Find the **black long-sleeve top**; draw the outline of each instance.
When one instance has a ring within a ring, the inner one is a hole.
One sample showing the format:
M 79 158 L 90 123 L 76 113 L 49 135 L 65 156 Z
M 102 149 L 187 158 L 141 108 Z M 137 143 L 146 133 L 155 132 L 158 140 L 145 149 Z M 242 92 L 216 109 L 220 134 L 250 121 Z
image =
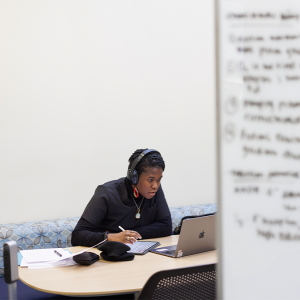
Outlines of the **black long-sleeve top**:
M 133 200 L 133 190 L 129 181 L 127 178 L 120 178 L 120 179 L 108 182 L 97 187 L 94 195 L 86 207 L 72 234 L 72 238 L 71 242 L 73 246 L 92 246 L 104 240 L 104 232 L 116 233 L 120 232 L 119 225 L 125 229 L 137 231 L 145 239 L 161 237 L 171 235 L 172 231 L 172 225 L 170 213 L 161 185 L 152 199 L 143 198 L 141 195 Z M 141 218 L 136 220 L 137 207 L 140 207 Z

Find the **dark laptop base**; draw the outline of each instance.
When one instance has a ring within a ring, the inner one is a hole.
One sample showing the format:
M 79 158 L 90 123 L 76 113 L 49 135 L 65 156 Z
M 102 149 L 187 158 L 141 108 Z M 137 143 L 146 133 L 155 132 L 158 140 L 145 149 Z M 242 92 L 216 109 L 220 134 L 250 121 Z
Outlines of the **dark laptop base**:
M 172 245 L 174 246 L 170 246 L 159 248 L 157 248 L 149 251 L 151 252 L 167 256 L 175 258 L 176 256 L 175 257 L 177 245 Z

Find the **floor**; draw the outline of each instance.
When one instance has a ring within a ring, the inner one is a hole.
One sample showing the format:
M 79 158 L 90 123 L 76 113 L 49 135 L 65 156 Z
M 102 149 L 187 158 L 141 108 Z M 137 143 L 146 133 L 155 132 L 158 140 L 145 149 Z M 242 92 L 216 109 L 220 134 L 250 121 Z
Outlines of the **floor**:
M 19 280 L 17 282 L 17 294 L 18 300 L 40 300 L 44 299 L 53 300 L 51 299 L 60 300 L 58 299 L 68 300 L 72 299 L 73 300 L 77 299 L 78 300 L 87 299 L 92 300 L 97 299 L 106 300 L 104 299 L 111 300 L 119 300 L 117 299 L 124 300 L 134 300 L 134 294 L 130 294 L 114 296 L 91 297 L 70 297 L 58 295 L 50 294 L 38 291 L 29 287 L 23 283 Z M 0 300 L 8 300 L 8 289 L 3 277 L 1 278 L 0 279 Z

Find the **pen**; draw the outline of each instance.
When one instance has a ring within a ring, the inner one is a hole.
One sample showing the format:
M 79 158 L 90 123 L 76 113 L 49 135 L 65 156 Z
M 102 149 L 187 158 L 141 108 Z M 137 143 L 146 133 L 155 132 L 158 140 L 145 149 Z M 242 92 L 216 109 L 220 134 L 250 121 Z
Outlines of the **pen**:
M 124 231 L 126 230 L 121 227 L 122 226 L 117 226 L 123 231 Z
M 54 250 L 54 253 L 61 257 L 62 257 L 62 253 L 61 255 L 58 251 Z

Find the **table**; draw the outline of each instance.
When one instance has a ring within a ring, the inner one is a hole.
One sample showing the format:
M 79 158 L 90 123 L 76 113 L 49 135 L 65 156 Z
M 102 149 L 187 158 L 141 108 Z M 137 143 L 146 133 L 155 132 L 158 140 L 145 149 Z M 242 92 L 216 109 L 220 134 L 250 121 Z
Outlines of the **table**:
M 22 282 L 35 289 L 45 292 L 56 294 L 74 296 L 94 296 L 109 295 L 127 293 L 135 293 L 141 290 L 148 279 L 151 275 L 158 271 L 169 269 L 198 265 L 216 263 L 217 261 L 217 250 L 202 253 L 179 258 L 173 258 L 153 253 L 148 253 L 145 255 L 136 255 L 133 261 L 114 262 L 106 261 L 102 259 L 90 266 L 76 265 L 64 267 L 37 269 L 19 268 L 19 277 Z M 160 242 L 162 246 L 169 246 L 177 243 L 179 235 L 173 235 L 168 237 L 151 239 Z M 68 248 L 73 254 L 87 248 L 79 246 Z M 99 250 L 95 248 L 88 250 L 99 254 Z

